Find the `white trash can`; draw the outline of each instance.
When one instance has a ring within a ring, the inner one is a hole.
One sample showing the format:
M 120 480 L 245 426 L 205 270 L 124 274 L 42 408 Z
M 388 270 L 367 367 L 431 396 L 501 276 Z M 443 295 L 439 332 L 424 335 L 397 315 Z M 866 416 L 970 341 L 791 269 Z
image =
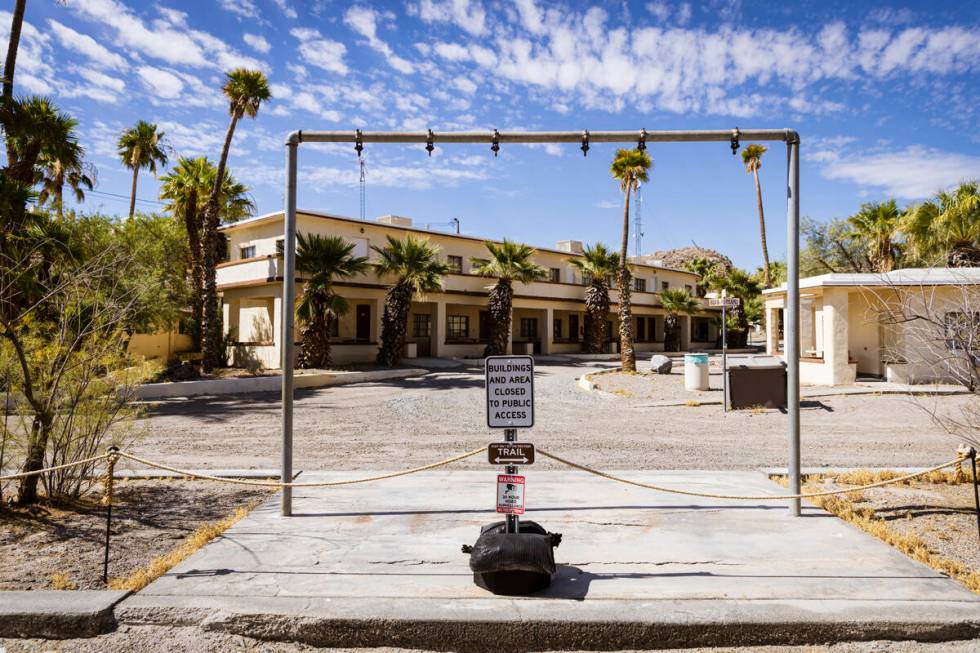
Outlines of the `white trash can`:
M 709 389 L 709 371 L 708 354 L 685 354 L 684 359 L 685 383 L 685 389 L 688 391 L 705 391 Z

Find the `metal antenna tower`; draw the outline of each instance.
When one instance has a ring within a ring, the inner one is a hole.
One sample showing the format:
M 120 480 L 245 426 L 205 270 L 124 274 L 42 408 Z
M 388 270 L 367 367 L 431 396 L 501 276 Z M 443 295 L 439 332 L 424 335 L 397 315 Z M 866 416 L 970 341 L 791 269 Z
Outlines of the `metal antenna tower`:
M 360 195 L 360 218 L 362 221 L 366 220 L 366 169 L 364 159 L 359 157 L 359 173 Z
M 635 250 L 635 256 L 638 257 L 642 255 L 642 239 L 643 235 L 642 226 L 642 184 L 638 184 L 637 188 L 634 212 L 634 228 Z

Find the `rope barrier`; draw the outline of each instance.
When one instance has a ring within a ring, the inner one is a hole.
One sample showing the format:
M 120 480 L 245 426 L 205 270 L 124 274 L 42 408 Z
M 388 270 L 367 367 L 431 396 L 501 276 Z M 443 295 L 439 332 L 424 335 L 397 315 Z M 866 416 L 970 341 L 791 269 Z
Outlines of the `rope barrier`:
M 18 473 L 4 476 L 0 476 L 0 481 L 6 481 L 38 475 L 78 466 L 84 465 L 107 458 L 107 454 L 101 454 L 73 462 L 51 467 L 25 472 Z
M 968 456 L 960 455 L 955 459 L 929 469 L 895 478 L 848 489 L 809 493 L 772 495 L 729 495 L 699 492 L 669 488 L 653 484 L 636 481 L 617 476 L 577 463 L 565 459 L 538 448 L 536 453 L 576 469 L 611 480 L 647 489 L 668 493 L 705 498 L 736 500 L 778 500 L 811 498 L 841 494 L 845 494 L 902 482 L 962 463 Z

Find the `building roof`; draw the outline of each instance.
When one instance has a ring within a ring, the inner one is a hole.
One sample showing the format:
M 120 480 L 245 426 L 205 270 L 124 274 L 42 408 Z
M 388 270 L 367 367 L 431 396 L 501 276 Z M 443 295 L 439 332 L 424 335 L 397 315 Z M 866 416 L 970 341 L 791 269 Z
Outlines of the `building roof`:
M 361 224 L 367 223 L 375 226 L 419 233 L 433 234 L 441 236 L 484 242 L 486 238 L 423 229 L 419 227 L 360 220 L 352 217 L 304 209 L 297 209 L 297 214 L 329 219 L 333 219 Z M 220 226 L 220 231 L 231 231 L 259 223 L 283 219 L 283 211 L 276 211 Z M 632 265 L 687 274 L 697 278 L 697 274 L 685 269 L 675 268 L 633 260 L 634 256 L 629 258 Z M 582 256 L 578 253 L 544 247 L 533 246 L 537 250 L 560 254 L 566 256 Z
M 824 287 L 865 287 L 967 285 L 980 284 L 980 268 L 909 268 L 896 270 L 886 273 L 833 273 L 800 279 L 800 289 Z M 788 292 L 786 283 L 777 287 L 765 290 L 763 294 L 780 294 Z

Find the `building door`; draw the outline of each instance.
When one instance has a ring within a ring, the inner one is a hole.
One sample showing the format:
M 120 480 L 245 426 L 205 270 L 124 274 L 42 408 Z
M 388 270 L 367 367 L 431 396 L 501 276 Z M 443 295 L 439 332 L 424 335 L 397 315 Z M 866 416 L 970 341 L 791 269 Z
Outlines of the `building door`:
M 489 311 L 480 311 L 479 317 L 478 334 L 479 341 L 484 342 L 488 342 L 490 338 L 490 332 L 491 320 Z
M 370 342 L 370 337 L 371 315 L 370 305 L 366 304 L 358 304 L 355 311 L 356 323 L 355 340 L 359 342 Z
M 431 355 L 431 315 L 418 313 L 413 315 L 412 330 L 412 341 L 417 344 L 417 354 L 421 357 L 427 357 Z
M 647 340 L 646 331 L 647 319 L 644 317 L 637 317 L 637 323 L 636 342 L 643 342 Z
M 569 339 L 572 342 L 579 342 L 579 314 L 570 314 L 568 319 Z

